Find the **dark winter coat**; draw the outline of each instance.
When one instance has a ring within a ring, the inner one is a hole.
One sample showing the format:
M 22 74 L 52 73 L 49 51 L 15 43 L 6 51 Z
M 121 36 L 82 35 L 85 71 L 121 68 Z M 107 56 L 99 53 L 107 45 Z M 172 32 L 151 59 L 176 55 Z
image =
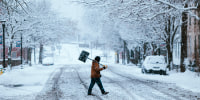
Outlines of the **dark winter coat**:
M 102 72 L 103 68 L 100 68 L 98 63 L 96 62 L 98 61 L 94 61 L 92 62 L 91 73 L 91 78 L 100 78 L 101 77 L 100 72 L 101 70 Z

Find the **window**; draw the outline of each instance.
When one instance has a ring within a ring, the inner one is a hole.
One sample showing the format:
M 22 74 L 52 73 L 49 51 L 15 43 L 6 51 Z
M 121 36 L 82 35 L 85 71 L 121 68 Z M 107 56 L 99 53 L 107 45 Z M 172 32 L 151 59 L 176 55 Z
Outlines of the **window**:
M 13 51 L 11 56 L 13 57 L 11 58 L 17 58 L 17 52 L 15 51 Z
M 3 60 L 3 50 L 1 53 L 1 57 Z

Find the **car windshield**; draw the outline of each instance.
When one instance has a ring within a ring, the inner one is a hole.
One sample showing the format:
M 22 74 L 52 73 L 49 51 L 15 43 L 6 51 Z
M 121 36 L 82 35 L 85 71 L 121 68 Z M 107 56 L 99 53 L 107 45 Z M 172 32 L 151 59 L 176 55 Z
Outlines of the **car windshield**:
M 165 59 L 162 57 L 148 57 L 147 59 L 147 63 L 150 64 L 164 64 L 165 63 Z

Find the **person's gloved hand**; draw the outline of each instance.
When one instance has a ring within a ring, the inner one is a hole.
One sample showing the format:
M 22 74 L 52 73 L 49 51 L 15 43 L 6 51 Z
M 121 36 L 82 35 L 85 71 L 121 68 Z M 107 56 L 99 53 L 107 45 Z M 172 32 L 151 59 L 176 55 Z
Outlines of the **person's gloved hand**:
M 107 65 L 103 65 L 103 68 L 106 69 L 107 69 L 108 66 Z

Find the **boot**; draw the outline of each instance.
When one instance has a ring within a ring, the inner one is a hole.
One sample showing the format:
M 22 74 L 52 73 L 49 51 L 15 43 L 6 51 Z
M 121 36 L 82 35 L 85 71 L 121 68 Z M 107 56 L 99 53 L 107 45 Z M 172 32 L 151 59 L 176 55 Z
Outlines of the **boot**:
M 105 95 L 109 93 L 110 92 L 104 92 L 101 94 Z
M 92 94 L 92 89 L 89 89 L 88 91 L 88 95 L 94 96 L 94 94 Z
M 94 94 L 90 93 L 88 93 L 88 96 L 96 96 Z

